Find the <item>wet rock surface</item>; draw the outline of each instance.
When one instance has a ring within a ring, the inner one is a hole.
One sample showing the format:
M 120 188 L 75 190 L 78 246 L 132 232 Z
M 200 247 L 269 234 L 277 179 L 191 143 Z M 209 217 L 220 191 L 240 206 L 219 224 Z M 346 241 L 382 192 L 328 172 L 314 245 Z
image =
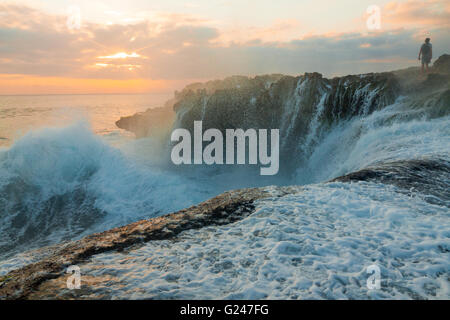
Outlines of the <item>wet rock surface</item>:
M 332 180 L 333 181 L 346 182 L 367 181 L 394 185 L 408 194 L 420 193 L 427 196 L 423 199 L 430 203 L 450 207 L 450 163 L 445 160 L 420 159 L 422 160 L 409 160 L 392 162 L 377 166 L 370 167 Z
M 55 246 L 51 249 L 52 253 L 40 261 L 10 272 L 0 279 L 0 299 L 25 299 L 38 288 L 45 281 L 65 276 L 65 270 L 68 266 L 82 262 L 97 254 L 114 250 L 121 251 L 132 246 L 139 245 L 152 240 L 160 240 L 173 238 L 183 231 L 191 229 L 197 229 L 206 226 L 227 224 L 243 218 L 251 213 L 253 209 L 252 203 L 256 200 L 270 195 L 262 189 L 245 189 L 225 193 L 202 203 L 196 206 L 163 216 L 148 220 L 144 220 L 97 234 L 86 237 L 78 241 L 65 244 L 61 247 Z

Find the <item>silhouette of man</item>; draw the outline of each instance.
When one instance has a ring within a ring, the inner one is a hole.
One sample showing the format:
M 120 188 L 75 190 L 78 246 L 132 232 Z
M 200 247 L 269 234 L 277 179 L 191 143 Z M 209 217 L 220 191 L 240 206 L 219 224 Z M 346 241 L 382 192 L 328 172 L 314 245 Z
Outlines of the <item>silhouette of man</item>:
M 432 45 L 430 42 L 430 38 L 426 38 L 420 49 L 418 59 L 421 60 L 421 65 L 422 63 L 421 70 L 423 74 L 425 68 L 427 73 L 429 69 L 429 63 L 431 62 L 432 56 Z

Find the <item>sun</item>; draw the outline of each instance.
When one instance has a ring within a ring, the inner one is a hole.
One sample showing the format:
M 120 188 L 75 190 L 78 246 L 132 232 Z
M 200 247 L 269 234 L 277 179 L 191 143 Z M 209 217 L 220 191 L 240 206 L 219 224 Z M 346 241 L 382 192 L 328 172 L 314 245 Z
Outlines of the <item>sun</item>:
M 102 59 L 118 59 L 135 58 L 139 58 L 142 56 L 135 52 L 129 53 L 123 52 L 119 52 L 114 54 L 106 56 L 100 56 L 97 58 Z

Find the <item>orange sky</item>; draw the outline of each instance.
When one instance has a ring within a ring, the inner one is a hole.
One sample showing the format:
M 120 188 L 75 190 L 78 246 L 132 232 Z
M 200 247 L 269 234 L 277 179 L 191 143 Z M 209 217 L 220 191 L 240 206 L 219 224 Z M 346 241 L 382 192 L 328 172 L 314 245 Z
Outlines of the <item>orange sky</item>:
M 58 77 L 52 77 L 34 76 L 17 74 L 0 74 L 0 95 L 41 94 L 76 94 L 117 93 L 161 93 L 172 92 L 173 88 L 182 87 L 197 80 L 174 81 L 172 80 L 131 79 L 92 79 L 80 78 Z
M 450 3 L 446 0 L 402 0 L 398 1 L 380 0 L 327 0 L 305 1 L 291 0 L 247 2 L 237 1 L 192 0 L 188 3 L 176 0 L 157 1 L 131 0 L 125 1 L 82 0 L 72 1 L 70 6 L 64 1 L 15 0 L 0 3 L 0 94 L 144 93 L 164 93 L 179 90 L 189 82 L 220 78 L 237 74 L 250 75 L 273 73 L 298 74 L 316 71 L 328 76 L 397 69 L 414 64 L 419 46 L 425 37 L 431 37 L 435 54 L 450 53 Z M 380 7 L 381 27 L 377 30 L 369 30 L 366 23 L 368 17 L 367 8 L 372 5 Z

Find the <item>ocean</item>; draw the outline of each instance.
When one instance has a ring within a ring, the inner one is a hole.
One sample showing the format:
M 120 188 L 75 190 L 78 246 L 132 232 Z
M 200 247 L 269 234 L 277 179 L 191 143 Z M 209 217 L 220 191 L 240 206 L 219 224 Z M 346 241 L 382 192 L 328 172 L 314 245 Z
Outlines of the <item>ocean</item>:
M 161 137 L 137 138 L 113 124 L 121 117 L 162 105 L 168 97 L 150 95 L 0 96 L 0 275 L 35 260 L 39 254 L 28 254 L 30 250 L 74 240 L 143 219 L 149 219 L 189 207 L 231 189 L 262 186 L 274 196 L 253 202 L 254 213 L 240 221 L 222 226 L 187 230 L 174 240 L 151 241 L 125 255 L 113 251 L 97 255 L 80 267 L 90 275 L 109 274 L 120 280 L 112 283 L 101 283 L 101 277 L 92 289 L 101 296 L 120 298 L 202 299 L 214 297 L 227 299 L 449 298 L 449 195 L 450 118 L 446 101 L 435 97 L 445 97 L 447 88 L 424 94 L 423 101 L 413 95 L 390 97 L 390 92 L 379 93 L 384 83 L 376 79 L 374 86 L 358 82 L 375 81 L 368 76 L 353 79 L 359 86 L 331 87 L 327 79 L 317 79 L 314 75 L 284 79 L 284 96 L 277 95 L 277 87 L 266 83 L 256 83 L 263 88 L 247 89 L 235 99 L 245 99 L 246 117 L 228 113 L 230 96 L 220 92 L 206 101 L 204 92 L 189 95 L 179 107 L 176 125 L 190 122 L 201 114 L 210 124 L 226 122 L 245 128 L 244 121 L 251 126 L 261 127 L 259 121 L 280 118 L 281 137 L 280 167 L 289 165 L 288 175 L 273 179 L 260 176 L 246 166 L 200 167 L 174 167 L 168 158 L 169 142 Z M 365 287 L 366 267 L 375 264 L 381 268 L 385 288 L 382 291 L 370 291 Z M 268 96 L 280 102 L 272 115 L 252 111 L 261 106 L 254 101 L 267 101 Z M 277 191 L 276 186 L 295 185 L 288 195 Z M 346 104 L 349 89 L 355 98 Z M 266 100 L 258 100 L 253 96 L 262 95 Z
M 105 136 L 117 133 L 127 137 L 127 132 L 116 127 L 115 122 L 122 116 L 127 116 L 144 111 L 149 108 L 160 107 L 170 98 L 172 94 L 116 94 L 96 95 L 89 95 L 0 95 L 0 147 L 6 147 L 11 145 L 30 130 L 36 129 L 48 126 L 59 127 L 64 126 L 79 120 L 87 120 L 95 134 Z

